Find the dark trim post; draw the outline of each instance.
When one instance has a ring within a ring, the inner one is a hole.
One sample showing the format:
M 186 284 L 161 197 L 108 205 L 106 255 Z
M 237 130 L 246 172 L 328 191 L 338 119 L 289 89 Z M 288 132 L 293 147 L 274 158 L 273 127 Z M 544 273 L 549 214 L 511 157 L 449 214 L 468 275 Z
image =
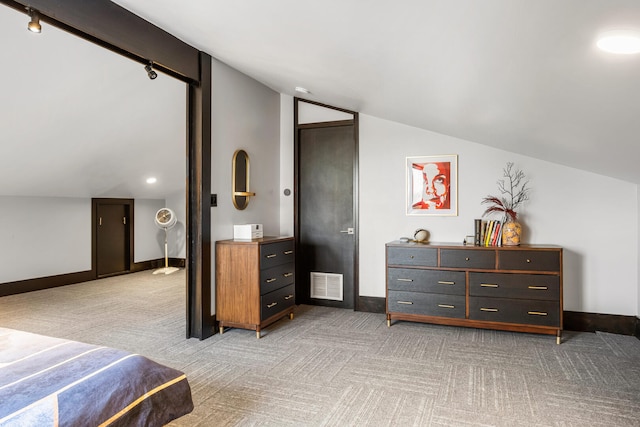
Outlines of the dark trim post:
M 188 322 L 187 338 L 194 337 L 204 339 L 214 334 L 213 321 L 211 314 L 211 211 L 210 204 L 211 182 L 211 85 L 212 59 L 210 55 L 200 52 L 200 85 L 189 84 L 188 102 L 189 110 L 187 129 L 188 133 L 188 203 L 187 207 L 188 225 L 187 237 L 188 241 L 187 254 L 187 316 Z

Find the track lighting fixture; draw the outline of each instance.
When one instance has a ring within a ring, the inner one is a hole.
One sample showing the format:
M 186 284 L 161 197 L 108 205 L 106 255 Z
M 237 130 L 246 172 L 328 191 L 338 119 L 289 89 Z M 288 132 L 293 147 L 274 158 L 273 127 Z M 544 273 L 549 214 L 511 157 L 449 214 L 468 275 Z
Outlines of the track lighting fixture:
M 38 11 L 30 8 L 27 8 L 29 17 L 30 15 L 30 20 L 28 24 L 28 30 L 35 33 L 40 33 L 41 31 L 40 19 Z
M 148 77 L 152 80 L 156 78 L 157 77 L 157 73 L 153 70 L 153 63 L 151 62 L 145 66 L 145 70 L 147 71 Z

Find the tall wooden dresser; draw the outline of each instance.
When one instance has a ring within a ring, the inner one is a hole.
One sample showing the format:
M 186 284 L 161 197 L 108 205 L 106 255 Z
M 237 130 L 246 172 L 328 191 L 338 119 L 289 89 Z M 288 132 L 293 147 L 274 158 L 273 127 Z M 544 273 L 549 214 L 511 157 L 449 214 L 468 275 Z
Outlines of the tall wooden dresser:
M 223 240 L 216 242 L 215 250 L 216 256 L 216 279 L 215 283 L 216 293 L 216 319 L 219 323 L 219 330 L 222 335 L 225 326 L 255 330 L 259 339 L 261 329 L 288 315 L 292 320 L 295 301 L 295 272 L 294 237 L 265 237 L 248 241 Z
M 386 244 L 387 321 L 389 327 L 392 319 L 451 325 L 557 335 L 558 345 L 561 339 L 563 306 L 562 275 L 562 248 L 556 246 L 522 245 L 514 247 L 493 247 L 467 246 L 460 244 L 431 244 L 393 242 Z

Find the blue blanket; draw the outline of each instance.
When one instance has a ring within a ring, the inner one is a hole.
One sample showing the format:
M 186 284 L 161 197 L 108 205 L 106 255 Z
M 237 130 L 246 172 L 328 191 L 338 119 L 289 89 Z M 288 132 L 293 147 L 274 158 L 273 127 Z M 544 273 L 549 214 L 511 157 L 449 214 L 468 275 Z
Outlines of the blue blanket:
M 142 356 L 111 348 L 97 346 L 8 329 L 0 328 L 0 426 L 161 426 L 193 410 L 190 387 L 184 374 L 174 369 L 161 365 Z

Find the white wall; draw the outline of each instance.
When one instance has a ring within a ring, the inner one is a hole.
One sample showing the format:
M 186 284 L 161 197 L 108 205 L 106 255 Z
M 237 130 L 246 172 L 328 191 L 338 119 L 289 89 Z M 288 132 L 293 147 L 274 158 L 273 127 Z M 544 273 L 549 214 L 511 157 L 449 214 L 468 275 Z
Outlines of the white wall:
M 471 142 L 361 114 L 359 142 L 359 213 L 360 295 L 378 297 L 385 296 L 385 243 L 412 234 L 417 227 L 429 229 L 432 242 L 462 242 L 465 236 L 473 233 L 473 219 L 481 217 L 484 210 L 480 202 L 484 196 L 497 193 L 496 181 L 500 179 L 506 162 L 512 161 L 528 175 L 532 188 L 531 199 L 522 209 L 521 218 L 525 228 L 524 243 L 555 244 L 564 247 L 564 310 L 609 314 L 634 315 L 639 313 L 638 276 L 638 194 L 637 185 L 495 149 Z M 405 160 L 407 156 L 437 155 L 457 153 L 459 170 L 459 214 L 455 217 L 406 216 L 405 211 Z M 615 200 L 615 207 L 607 206 L 606 200 Z M 291 102 L 283 96 L 282 102 Z
M 0 257 L 3 261 L 0 271 L 0 284 L 10 282 L 91 270 L 91 198 L 0 196 L 0 209 L 2 213 L 0 220 Z M 153 220 L 156 211 L 165 205 L 165 199 L 136 199 L 134 203 L 134 262 L 139 262 L 164 258 L 164 233 L 156 227 Z M 181 210 L 177 208 L 176 213 L 184 216 L 184 202 Z
M 2 264 L 0 271 L 0 283 L 43 277 L 61 274 L 91 270 L 91 200 L 82 198 L 24 197 L 12 197 L 0 196 L 0 257 Z
M 215 241 L 233 238 L 233 224 L 262 223 L 265 236 L 280 236 L 280 99 L 279 94 L 258 82 L 213 58 L 212 65 L 212 171 L 211 192 L 217 194 L 218 207 L 212 207 L 211 215 L 212 288 L 215 281 Z M 231 197 L 231 187 L 232 159 L 234 152 L 239 149 L 243 149 L 248 153 L 250 160 L 250 191 L 255 192 L 257 196 L 251 198 L 246 209 L 238 210 L 234 207 Z M 215 311 L 215 292 L 212 292 L 212 311 Z
M 166 199 L 166 207 L 172 210 L 175 214 L 177 218 L 177 223 L 168 232 L 168 256 L 171 258 L 177 258 L 186 259 L 186 188 L 181 191 L 168 195 Z M 162 244 L 164 244 L 164 232 L 160 229 Z
M 473 219 L 481 217 L 484 210 L 480 202 L 485 195 L 497 193 L 496 183 L 506 162 L 512 161 L 528 175 L 532 188 L 531 199 L 522 210 L 521 219 L 525 227 L 524 243 L 555 244 L 564 246 L 564 310 L 629 315 L 637 314 L 638 270 L 638 215 L 637 188 L 633 184 L 494 149 L 478 144 L 368 116 L 360 115 L 360 295 L 384 297 L 384 243 L 402 236 L 410 236 L 416 228 L 427 228 L 431 233 L 431 242 L 461 242 L 466 234 L 473 234 Z M 455 217 L 405 216 L 405 156 L 434 155 L 459 154 L 459 215 Z M 615 201 L 615 209 L 606 204 L 606 200 Z
M 155 225 L 155 214 L 161 208 L 165 207 L 165 199 L 136 199 L 134 202 L 134 262 L 139 262 L 157 259 L 164 257 L 164 232 Z
M 280 234 L 285 235 L 294 236 L 294 216 L 293 209 L 294 197 L 293 193 L 294 187 L 294 178 L 293 167 L 288 165 L 294 165 L 294 138 L 293 117 L 294 112 L 293 103 L 293 97 L 287 95 L 281 94 L 280 109 L 280 188 L 279 196 L 280 198 Z M 288 196 L 284 194 L 285 189 L 289 189 L 290 193 Z

